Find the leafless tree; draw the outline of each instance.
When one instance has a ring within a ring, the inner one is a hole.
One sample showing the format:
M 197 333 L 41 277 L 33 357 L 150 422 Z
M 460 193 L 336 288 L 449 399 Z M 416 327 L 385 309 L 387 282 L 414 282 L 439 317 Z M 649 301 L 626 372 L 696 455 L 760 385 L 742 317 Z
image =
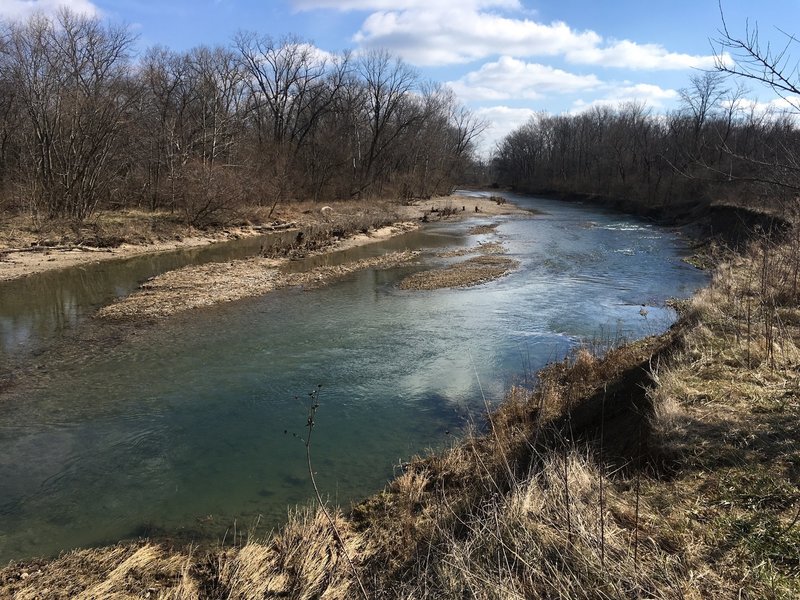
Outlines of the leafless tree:
M 130 85 L 128 56 L 134 39 L 126 29 L 103 24 L 97 19 L 62 10 L 54 20 L 37 14 L 25 23 L 10 25 L 8 39 L 3 48 L 5 63 L 26 114 L 24 145 L 26 149 L 32 197 L 37 208 L 52 216 L 69 217 L 82 220 L 91 214 L 102 197 L 111 193 L 118 172 L 120 156 L 116 150 L 122 128 L 137 100 L 137 89 Z
M 409 94 L 417 82 L 417 73 L 399 59 L 393 58 L 385 50 L 370 50 L 360 58 L 357 69 L 365 87 L 364 101 L 365 139 L 362 140 L 362 132 L 357 132 L 357 165 L 360 175 L 357 186 L 352 195 L 359 195 L 376 182 L 382 173 L 391 163 L 387 158 L 392 147 L 407 128 L 411 126 L 420 114 L 411 103 Z
M 728 177 L 791 191 L 794 195 L 800 188 L 800 152 L 796 120 L 800 110 L 800 63 L 793 53 L 798 43 L 797 35 L 778 29 L 779 42 L 776 47 L 771 41 L 763 41 L 757 24 L 752 26 L 747 22 L 742 35 L 737 34 L 730 28 L 720 5 L 722 25 L 716 40 L 716 71 L 741 80 L 766 86 L 786 103 L 785 114 L 772 115 L 769 128 L 771 132 L 767 147 L 753 152 L 743 153 L 725 145 L 726 152 L 740 166 L 735 174 L 732 169 Z
M 227 218 L 239 203 L 275 203 L 293 198 L 324 200 L 381 195 L 423 196 L 447 190 L 473 153 L 474 141 L 487 125 L 455 100 L 454 94 L 442 86 L 422 87 L 413 68 L 380 50 L 355 58 L 348 52 L 330 55 L 295 37 L 276 39 L 254 33 L 238 34 L 229 47 L 198 47 L 181 53 L 160 47 L 145 49 L 133 63 L 133 38 L 128 30 L 64 10 L 55 18 L 37 14 L 24 22 L 0 24 L 0 190 L 11 190 L 38 214 L 83 220 L 99 207 L 135 206 L 181 212 L 188 223 L 199 224 Z

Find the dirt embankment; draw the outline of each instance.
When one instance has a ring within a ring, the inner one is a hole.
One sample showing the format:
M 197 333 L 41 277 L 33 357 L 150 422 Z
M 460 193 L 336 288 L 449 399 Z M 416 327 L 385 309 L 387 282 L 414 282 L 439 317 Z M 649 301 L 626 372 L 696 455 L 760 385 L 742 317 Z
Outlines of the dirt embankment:
M 73 223 L 58 221 L 39 222 L 23 215 L 0 215 L 0 281 L 23 277 L 47 270 L 59 269 L 100 261 L 121 259 L 137 255 L 199 246 L 259 235 L 270 231 L 313 227 L 328 228 L 333 224 L 346 224 L 365 235 L 386 225 L 404 222 L 410 223 L 462 216 L 467 214 L 496 215 L 522 211 L 513 205 L 499 204 L 487 198 L 448 196 L 409 204 L 387 201 L 333 203 L 326 218 L 321 212 L 322 204 L 306 203 L 293 203 L 281 206 L 270 216 L 267 207 L 250 207 L 233 222 L 200 229 L 185 225 L 176 214 L 161 212 L 130 211 L 100 212 L 90 221 L 77 226 Z M 347 242 L 340 242 L 339 248 L 346 247 Z
M 119 319 L 162 318 L 184 311 L 263 294 L 282 288 L 302 285 L 307 288 L 321 285 L 348 273 L 367 268 L 388 268 L 415 259 L 415 252 L 397 252 L 374 258 L 355 261 L 334 267 L 322 266 L 300 273 L 289 273 L 280 268 L 291 259 L 323 254 L 381 241 L 417 228 L 424 221 L 465 218 L 477 214 L 483 216 L 523 212 L 515 206 L 482 198 L 464 198 L 455 196 L 408 206 L 350 205 L 351 213 L 342 206 L 324 216 L 304 213 L 306 225 L 299 229 L 291 242 L 264 249 L 264 256 L 228 262 L 191 266 L 164 273 L 145 282 L 136 292 L 100 310 L 98 317 Z M 429 289 L 473 285 L 502 276 L 516 265 L 510 259 L 481 257 L 465 262 L 442 277 L 435 271 L 418 274 L 415 286 L 407 285 L 405 289 Z M 486 244 L 485 249 L 499 251 L 499 245 Z M 474 209 L 471 213 L 465 209 L 467 200 Z

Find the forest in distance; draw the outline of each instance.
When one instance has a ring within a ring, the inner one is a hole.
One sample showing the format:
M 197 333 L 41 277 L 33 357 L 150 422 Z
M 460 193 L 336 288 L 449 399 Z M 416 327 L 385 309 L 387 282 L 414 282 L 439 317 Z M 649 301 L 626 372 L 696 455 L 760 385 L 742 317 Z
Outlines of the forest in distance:
M 227 46 L 200 46 L 180 52 L 157 46 L 139 50 L 130 29 L 64 10 L 54 17 L 36 15 L 23 22 L 0 22 L 0 211 L 83 222 L 99 209 L 169 210 L 196 228 L 224 222 L 239 206 L 273 207 L 294 200 L 329 202 L 344 199 L 394 198 L 405 200 L 449 193 L 457 183 L 491 185 L 532 192 L 623 198 L 640 213 L 714 202 L 778 209 L 797 192 L 799 131 L 793 114 L 762 111 L 746 99 L 746 88 L 728 75 L 737 70 L 721 60 L 717 71 L 694 74 L 680 92 L 680 107 L 660 114 L 641 103 L 596 106 L 578 114 L 538 114 L 498 143 L 491 157 L 476 155 L 476 141 L 489 125 L 461 103 L 447 86 L 422 80 L 412 67 L 385 51 L 326 53 L 298 37 L 239 32 Z M 721 39 L 719 49 L 747 55 L 749 40 Z
M 657 114 L 643 104 L 634 102 L 617 107 L 597 106 L 579 114 L 554 115 L 542 114 L 536 116 L 502 140 L 493 159 L 493 177 L 502 186 L 538 193 L 579 194 L 625 199 L 628 206 L 645 213 L 658 208 L 664 213 L 682 206 L 705 206 L 714 202 L 782 213 L 796 196 L 798 188 L 796 151 L 800 144 L 800 131 L 793 113 L 760 110 L 745 98 L 745 88 L 733 84 L 724 72 L 707 72 L 690 77 L 690 84 L 681 90 L 681 108 L 665 114 Z

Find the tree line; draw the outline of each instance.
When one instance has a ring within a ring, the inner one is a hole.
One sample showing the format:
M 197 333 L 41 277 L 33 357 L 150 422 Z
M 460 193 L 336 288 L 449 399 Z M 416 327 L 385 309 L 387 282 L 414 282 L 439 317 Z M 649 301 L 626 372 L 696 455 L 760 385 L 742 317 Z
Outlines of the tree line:
M 254 32 L 239 32 L 227 46 L 201 46 L 181 52 L 158 46 L 138 53 L 130 30 L 63 9 L 54 17 L 37 14 L 23 22 L 0 23 L 0 208 L 30 210 L 34 215 L 84 220 L 100 207 L 179 211 L 191 225 L 211 222 L 240 204 L 270 206 L 293 199 L 329 200 L 383 196 L 424 197 L 450 191 L 456 176 L 471 160 L 474 139 L 486 127 L 443 86 L 424 82 L 411 67 L 384 51 L 329 54 L 296 37 L 275 38 Z
M 680 91 L 680 108 L 665 114 L 657 114 L 643 104 L 634 102 L 615 107 L 597 106 L 578 114 L 553 115 L 539 114 L 504 138 L 499 144 L 492 164 L 495 178 L 500 185 L 535 192 L 597 196 L 623 200 L 642 212 L 679 212 L 682 207 L 719 201 L 757 208 L 784 208 L 795 199 L 800 190 L 796 154 L 800 146 L 800 132 L 793 114 L 761 109 L 745 99 L 745 89 L 732 83 L 724 69 L 691 76 L 689 85 Z

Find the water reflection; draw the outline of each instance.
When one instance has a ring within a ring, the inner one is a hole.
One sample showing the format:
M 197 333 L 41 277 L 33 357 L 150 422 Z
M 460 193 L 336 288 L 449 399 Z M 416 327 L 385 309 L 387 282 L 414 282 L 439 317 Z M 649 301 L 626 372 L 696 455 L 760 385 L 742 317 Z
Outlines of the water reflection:
M 287 505 L 310 499 L 302 445 L 290 432 L 301 433 L 306 419 L 302 397 L 319 383 L 323 386 L 313 449 L 321 487 L 333 500 L 346 502 L 382 487 L 399 460 L 449 441 L 446 431 L 455 432 L 484 406 L 477 381 L 490 402 L 499 400 L 510 383 L 523 380 L 549 360 L 556 360 L 582 339 L 635 337 L 663 331 L 675 315 L 662 305 L 667 297 L 689 295 L 706 277 L 679 260 L 683 244 L 668 232 L 614 215 L 545 200 L 513 198 L 547 213 L 533 218 L 505 218 L 495 234 L 465 238 L 466 223 L 440 226 L 360 252 L 389 251 L 401 243 L 430 249 L 428 261 L 444 246 L 500 239 L 522 266 L 505 279 L 471 289 L 418 292 L 398 290 L 396 282 L 425 265 L 356 273 L 327 288 L 312 291 L 290 290 L 181 315 L 154 325 L 121 328 L 82 320 L 99 302 L 132 287 L 139 276 L 165 264 L 132 267 L 102 265 L 73 281 L 64 272 L 45 286 L 52 303 L 35 301 L 30 310 L 3 297 L 4 314 L 14 319 L 3 344 L 49 345 L 33 370 L 0 397 L 0 561 L 110 541 L 139 532 L 156 532 L 193 540 L 223 535 L 235 522 L 245 529 L 259 517 L 266 528 L 283 520 Z M 60 290 L 56 278 L 64 276 L 68 290 Z M 45 292 L 25 291 L 30 299 Z M 309 268 L 312 260 L 292 268 Z

